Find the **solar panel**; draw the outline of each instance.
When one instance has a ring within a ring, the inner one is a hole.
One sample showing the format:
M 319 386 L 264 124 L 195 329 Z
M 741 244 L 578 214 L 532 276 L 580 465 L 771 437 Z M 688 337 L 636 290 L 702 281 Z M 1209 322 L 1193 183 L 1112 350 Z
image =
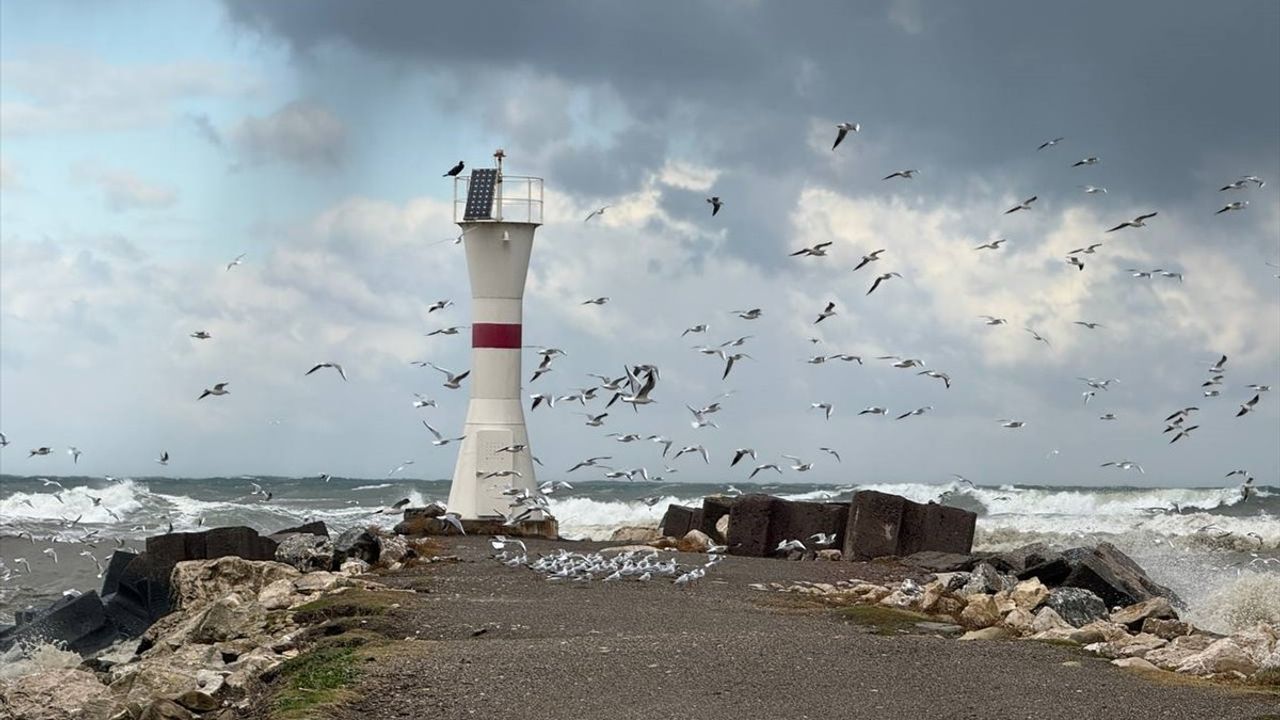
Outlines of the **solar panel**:
M 493 204 L 498 171 L 494 169 L 478 169 L 472 171 L 469 179 L 466 203 L 464 214 L 464 221 L 492 219 Z

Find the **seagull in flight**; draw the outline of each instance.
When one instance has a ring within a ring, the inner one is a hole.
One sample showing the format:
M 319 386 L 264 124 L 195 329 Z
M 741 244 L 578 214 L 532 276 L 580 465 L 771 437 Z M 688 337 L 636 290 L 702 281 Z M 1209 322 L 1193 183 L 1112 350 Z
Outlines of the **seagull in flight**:
M 1085 266 L 1083 262 L 1079 258 L 1074 255 L 1069 255 L 1066 259 L 1067 263 L 1072 266 L 1076 268 L 1082 272 Z
M 834 151 L 845 138 L 850 131 L 856 133 L 860 131 L 860 124 L 856 123 L 842 122 L 836 125 L 837 135 L 831 150 Z
M 198 398 L 198 400 L 208 396 L 220 396 L 229 394 L 229 391 L 225 389 L 229 382 L 220 382 L 215 384 L 212 389 L 205 389 L 202 394 Z
M 243 264 L 243 261 L 247 254 L 248 253 L 242 253 L 237 256 L 230 262 L 226 266 L 226 270 L 229 271 L 233 267 L 238 266 Z
M 824 411 L 825 420 L 829 420 L 833 410 L 833 405 L 828 402 L 815 402 L 810 404 L 810 409 L 820 409 Z
M 755 477 L 755 475 L 764 470 L 771 469 L 781 474 L 781 470 L 778 465 L 772 463 L 768 463 L 756 466 L 748 477 L 749 480 Z
M 900 420 L 913 416 L 920 416 L 933 409 L 933 406 L 926 406 L 914 409 L 900 415 L 895 419 Z
M 310 375 L 324 368 L 331 368 L 337 371 L 337 372 L 344 381 L 347 381 L 348 379 L 342 366 L 338 363 L 325 362 L 314 365 L 305 375 Z
M 1225 213 L 1231 211 L 1243 210 L 1248 206 L 1249 202 L 1247 201 L 1238 201 L 1230 202 L 1219 210 L 1215 212 L 1215 215 Z
M 1003 214 L 1011 214 L 1017 211 L 1024 210 L 1030 210 L 1033 203 L 1038 200 L 1038 196 L 1032 196 L 1004 212 Z
M 701 455 L 704 459 L 704 463 L 709 464 L 709 454 L 705 447 L 701 445 L 694 446 L 687 446 L 682 448 L 673 456 L 673 460 L 677 459 L 682 455 L 688 453 L 696 453 Z
M 192 333 L 188 336 L 194 339 L 206 340 L 212 337 L 207 331 L 201 330 Z
M 753 460 L 757 459 L 755 450 L 751 448 L 736 448 L 734 454 L 729 466 L 732 467 L 736 465 L 744 456 L 750 456 Z
M 790 257 L 801 256 L 825 257 L 827 254 L 827 248 L 834 243 L 831 241 L 825 241 L 812 246 L 803 248 L 789 254 Z
M 835 309 L 836 303 L 834 302 L 828 302 L 825 308 L 818 316 L 814 323 L 815 324 L 822 322 L 826 318 L 836 315 L 837 313 Z
M 1068 253 L 1068 255 L 1085 254 L 1095 254 L 1096 250 L 1104 244 L 1102 243 L 1096 243 L 1086 246 L 1088 247 L 1074 249 Z
M 1107 230 L 1106 232 L 1113 232 L 1128 227 L 1138 228 L 1142 227 L 1146 227 L 1145 222 L 1146 220 L 1156 216 L 1158 212 L 1152 212 L 1145 214 L 1139 215 L 1132 220 L 1123 222 Z
M 712 206 L 712 217 L 716 216 L 724 204 L 719 196 L 714 196 L 706 198 L 706 202 Z
M 951 379 L 947 373 L 933 370 L 926 370 L 917 373 L 917 375 L 921 375 L 936 379 L 940 379 L 944 381 L 945 388 L 949 389 Z
M 858 415 L 872 414 L 885 416 L 887 412 L 886 408 L 879 406 L 870 406 L 860 411 Z
M 725 355 L 724 358 L 726 361 L 725 369 L 722 375 L 722 380 L 726 379 L 736 361 L 743 359 L 752 359 L 751 356 L 745 353 L 737 353 L 730 355 Z
M 1082 159 L 1072 164 L 1072 167 L 1088 166 L 1097 164 L 1100 162 L 1100 158 L 1095 156 L 1091 156 Z
M 1091 330 L 1097 329 L 1105 326 L 1100 323 L 1096 322 L 1082 321 L 1074 321 L 1073 324 L 1079 325 Z
M 451 389 L 460 389 L 460 382 L 470 374 L 470 369 L 459 374 L 456 374 L 451 371 L 431 363 L 426 364 L 446 375 L 446 380 L 443 384 L 444 387 Z
M 595 217 L 602 216 L 609 207 L 611 207 L 610 205 L 606 205 L 594 210 L 584 219 L 584 223 L 588 222 Z
M 609 297 L 605 296 L 600 296 L 602 297 L 597 297 L 586 300 L 581 303 L 583 305 L 596 305 L 598 306 L 606 304 L 610 299 Z
M 789 467 L 796 472 L 806 472 L 812 469 L 813 463 L 803 461 L 800 457 L 784 454 L 781 456 L 795 463 Z
M 820 447 L 819 450 L 827 453 L 831 455 L 836 458 L 838 462 L 842 462 L 841 458 L 838 452 L 832 448 L 826 447 Z
M 35 456 L 49 456 L 52 452 L 52 448 L 45 446 L 41 446 L 43 447 L 36 448 L 29 451 L 29 458 Z
M 880 255 L 885 252 L 885 249 L 878 249 L 869 254 L 862 256 L 861 260 L 857 266 L 853 268 L 855 272 L 870 263 L 880 260 Z
M 1087 185 L 1078 186 L 1087 194 L 1107 194 L 1108 192 L 1106 187 Z
M 1114 467 L 1121 470 L 1136 470 L 1145 475 L 1145 471 L 1140 464 L 1126 460 L 1122 460 L 1120 461 L 1112 461 L 1104 463 L 1099 467 Z
M 1186 427 L 1179 427 L 1174 437 L 1170 442 L 1171 444 L 1184 437 L 1189 437 L 1191 432 L 1199 427 L 1201 427 L 1197 425 Z
M 1056 145 L 1065 139 L 1065 137 L 1058 137 L 1051 140 L 1046 141 L 1040 145 L 1037 149 L 1039 151 Z
M 78 458 L 81 456 L 82 452 L 81 450 L 74 446 L 69 446 L 67 450 L 68 454 L 72 456 L 74 464 L 78 464 Z
M 1008 241 L 1004 238 L 1000 238 L 980 245 L 973 248 L 976 250 L 982 250 L 987 249 L 994 250 L 998 250 L 1003 243 Z
M 874 292 L 881 283 L 893 277 L 901 278 L 902 276 L 896 272 L 890 272 L 878 275 L 866 294 L 869 295 Z
M 1035 330 L 1029 327 L 1025 327 L 1024 330 L 1032 335 L 1035 341 L 1043 342 L 1046 346 L 1050 346 L 1050 342 L 1046 338 L 1042 336 Z
M 683 331 L 681 336 L 683 337 L 691 333 L 704 333 L 709 330 L 709 326 L 706 324 L 697 324 L 688 328 Z
M 1022 428 L 1026 425 L 1026 421 L 1020 421 L 1004 419 L 999 420 L 1001 428 L 1012 429 L 1018 429 Z
M 984 319 L 984 324 L 991 326 L 995 326 L 1007 324 L 1007 320 L 1006 319 L 988 315 L 980 315 L 979 318 Z
M 1260 394 L 1255 394 L 1253 398 L 1239 406 L 1239 410 L 1236 415 L 1236 417 L 1240 417 L 1251 412 L 1260 400 Z
M 427 313 L 443 310 L 449 306 L 453 305 L 453 301 L 448 299 L 434 301 L 427 309 Z
M 882 180 L 888 180 L 894 178 L 913 179 L 915 175 L 918 171 L 914 169 L 908 169 L 906 170 L 902 170 L 896 171 L 884 177 Z
M 759 307 L 746 310 L 737 310 L 731 311 L 731 314 L 737 315 L 740 319 L 747 320 L 754 320 L 758 319 L 763 315 L 763 311 Z
M 419 393 L 414 393 L 415 399 L 412 403 L 412 407 L 416 408 L 433 407 L 437 407 L 437 404 L 435 400 L 427 398 Z
M 595 456 L 579 462 L 565 472 L 570 473 L 584 467 L 607 467 L 609 466 L 598 465 L 599 461 L 606 460 L 611 460 L 613 456 Z
M 163 466 L 167 466 L 171 457 L 167 451 L 162 451 L 159 457 L 154 461 Z

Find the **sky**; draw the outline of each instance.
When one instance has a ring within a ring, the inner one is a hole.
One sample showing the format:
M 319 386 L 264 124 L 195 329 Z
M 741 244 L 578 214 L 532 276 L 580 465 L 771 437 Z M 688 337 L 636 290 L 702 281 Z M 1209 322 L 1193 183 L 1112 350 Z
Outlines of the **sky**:
M 0 472 L 24 475 L 332 475 L 375 478 L 411 458 L 416 477 L 450 477 L 457 446 L 431 447 L 422 419 L 449 435 L 462 426 L 468 390 L 449 390 L 420 359 L 458 370 L 469 366 L 468 334 L 426 337 L 433 328 L 469 324 L 469 292 L 446 170 L 459 160 L 481 168 L 503 147 L 508 172 L 545 178 L 545 224 L 538 230 L 525 298 L 525 341 L 566 350 L 552 371 L 521 391 L 565 394 L 642 362 L 662 368 L 655 403 L 636 412 L 615 405 L 602 428 L 585 427 L 580 405 L 525 411 L 544 479 L 593 454 L 676 481 L 741 482 L 751 468 L 727 467 L 733 448 L 755 447 L 762 464 L 793 454 L 815 465 L 768 481 L 947 482 L 955 472 L 981 484 L 1215 486 L 1230 469 L 1247 468 L 1263 485 L 1280 483 L 1280 279 L 1280 99 L 1280 4 L 1237 1 L 1230 11 L 1186 0 L 1046 6 L 1019 2 L 734 2 L 354 3 L 320 0 L 0 4 L 0 429 L 12 444 L 0 451 Z M 655 443 L 616 444 L 606 433 L 657 433 L 710 450 L 711 464 L 689 455 L 664 461 Z M 723 361 L 691 349 L 747 336 L 744 360 L 722 381 Z M 1162 419 L 1193 404 L 1198 431 L 1170 445 Z M 951 376 L 951 386 L 875 358 L 909 356 Z M 688 409 L 720 400 L 717 428 L 692 429 Z M 1202 397 L 1211 364 L 1228 354 L 1220 398 Z M 1276 385 L 1246 417 L 1234 417 L 1251 384 Z M 1101 242 L 1081 272 L 1065 264 L 1067 251 Z M 1119 379 L 1085 405 L 1081 377 Z M 341 362 L 351 379 L 305 371 L 317 362 Z M 1261 176 L 1266 187 L 1218 191 L 1244 174 Z M 1104 230 L 1147 211 L 1159 213 L 1143 228 Z M 805 360 L 833 353 L 859 354 L 864 364 Z M 1131 278 L 1127 268 L 1181 272 L 1177 277 Z M 833 151 L 837 122 L 862 126 Z M 1145 474 L 1099 467 L 1121 459 L 1141 463 Z M 224 380 L 231 394 L 196 400 L 204 389 Z M 788 255 L 830 241 L 825 258 Z M 861 255 L 883 248 L 882 259 L 854 272 Z M 438 400 L 437 408 L 413 409 L 414 392 Z M 760 320 L 738 320 L 732 309 L 762 308 Z M 877 273 L 901 273 L 867 295 Z M 704 199 L 714 194 L 726 203 L 715 218 Z M 880 179 L 903 168 L 919 171 L 913 179 Z M 813 324 L 828 301 L 838 314 Z M 830 420 L 809 404 L 833 403 Z M 973 249 L 1003 236 L 999 251 Z M 1034 195 L 1031 210 L 1004 213 Z M 857 412 L 884 405 L 890 418 Z M 456 305 L 427 314 L 440 298 Z M 40 445 L 57 454 L 27 458 Z M 705 322 L 706 335 L 680 333 Z

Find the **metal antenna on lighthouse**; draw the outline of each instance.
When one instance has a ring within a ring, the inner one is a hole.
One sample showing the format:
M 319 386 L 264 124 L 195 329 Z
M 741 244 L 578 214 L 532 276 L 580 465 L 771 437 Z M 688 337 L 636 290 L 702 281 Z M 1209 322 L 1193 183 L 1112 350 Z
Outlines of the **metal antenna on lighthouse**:
M 474 169 L 469 176 L 455 178 L 455 183 L 465 183 L 467 197 L 461 208 L 455 200 L 454 221 L 462 228 L 472 295 L 472 356 L 469 406 L 448 502 L 449 508 L 460 515 L 468 532 L 513 532 L 516 528 L 503 528 L 498 517 L 521 513 L 523 508 L 511 509 L 511 491 L 532 497 L 537 495 L 533 455 L 521 404 L 522 300 L 535 231 L 542 221 L 543 187 L 541 178 L 503 175 L 504 150 L 495 151 L 496 168 Z M 536 509 L 528 514 L 530 533 L 555 535 L 555 523 Z

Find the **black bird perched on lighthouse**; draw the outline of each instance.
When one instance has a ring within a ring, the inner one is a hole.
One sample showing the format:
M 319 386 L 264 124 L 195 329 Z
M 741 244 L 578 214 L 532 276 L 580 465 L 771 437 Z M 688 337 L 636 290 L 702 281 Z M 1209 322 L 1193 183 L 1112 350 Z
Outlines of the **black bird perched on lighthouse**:
M 464 162 L 460 160 L 457 164 L 450 169 L 444 176 L 449 177 L 455 177 L 459 175 L 463 170 L 465 166 Z

